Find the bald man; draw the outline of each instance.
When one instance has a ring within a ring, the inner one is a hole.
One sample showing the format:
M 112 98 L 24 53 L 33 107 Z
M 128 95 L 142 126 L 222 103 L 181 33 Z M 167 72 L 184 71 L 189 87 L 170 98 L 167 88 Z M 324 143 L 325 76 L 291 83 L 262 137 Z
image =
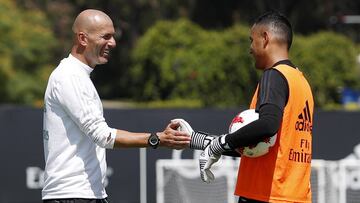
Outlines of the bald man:
M 108 15 L 98 10 L 89 9 L 80 13 L 75 20 L 72 28 L 74 36 L 74 44 L 68 57 L 63 59 L 50 76 L 44 98 L 43 137 L 45 160 L 46 164 L 45 169 L 44 186 L 42 192 L 42 199 L 44 203 L 109 203 L 104 185 L 107 170 L 105 153 L 105 149 L 137 147 L 150 147 L 155 149 L 159 146 L 177 149 L 181 149 L 189 146 L 190 138 L 188 134 L 174 130 L 178 127 L 180 123 L 172 122 L 161 132 L 153 132 L 135 133 L 109 127 L 104 119 L 102 104 L 98 94 L 90 78 L 91 73 L 96 65 L 108 63 L 111 50 L 117 45 L 114 38 L 115 30 L 112 21 Z
M 74 45 L 72 49 L 71 54 L 82 62 L 93 68 L 97 65 L 106 63 L 108 60 L 110 52 L 116 45 L 114 38 L 115 30 L 112 21 L 109 16 L 102 12 L 101 11 L 89 9 L 84 11 L 79 14 L 74 23 L 72 28 L 74 35 Z

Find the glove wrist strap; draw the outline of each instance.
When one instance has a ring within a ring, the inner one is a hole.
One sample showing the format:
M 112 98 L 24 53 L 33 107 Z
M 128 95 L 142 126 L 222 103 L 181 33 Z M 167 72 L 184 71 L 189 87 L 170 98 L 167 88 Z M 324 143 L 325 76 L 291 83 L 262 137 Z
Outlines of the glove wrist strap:
M 194 131 L 191 136 L 191 139 L 189 147 L 192 149 L 199 150 L 204 150 L 207 146 L 214 138 L 206 133 L 198 131 L 199 132 L 196 132 Z
M 213 142 L 210 146 L 209 154 L 210 153 L 212 152 L 213 154 L 220 155 L 225 151 L 231 150 L 231 149 L 228 144 L 228 143 L 225 142 L 225 139 L 226 135 L 223 135 L 213 140 Z

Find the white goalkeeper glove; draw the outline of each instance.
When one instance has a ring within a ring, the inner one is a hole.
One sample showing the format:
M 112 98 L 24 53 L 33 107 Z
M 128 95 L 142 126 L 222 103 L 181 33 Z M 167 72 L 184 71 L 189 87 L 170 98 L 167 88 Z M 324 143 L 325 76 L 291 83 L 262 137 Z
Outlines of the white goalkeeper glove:
M 212 165 L 217 162 L 220 158 L 222 153 L 226 151 L 231 150 L 229 146 L 225 141 L 226 134 L 213 139 L 211 142 L 200 155 L 199 160 L 200 172 L 200 176 L 203 182 L 209 183 L 215 180 L 215 177 L 211 170 L 210 170 Z
M 209 134 L 199 131 L 194 131 L 187 121 L 183 120 L 185 119 L 178 118 L 177 119 L 173 119 L 172 122 L 179 122 L 180 124 L 179 128 L 178 129 L 179 131 L 186 132 L 191 136 L 190 145 L 189 147 L 192 149 L 200 150 L 204 150 L 210 143 L 214 138 L 214 137 L 209 135 Z

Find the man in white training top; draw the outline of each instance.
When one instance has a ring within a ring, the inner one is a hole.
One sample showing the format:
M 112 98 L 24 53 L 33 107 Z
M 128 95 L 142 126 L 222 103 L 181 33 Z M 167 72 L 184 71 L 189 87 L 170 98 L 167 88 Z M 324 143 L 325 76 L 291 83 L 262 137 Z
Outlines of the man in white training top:
M 105 176 L 107 167 L 105 149 L 128 147 L 154 147 L 161 146 L 178 149 L 186 148 L 190 142 L 190 138 L 188 134 L 174 130 L 178 127 L 179 123 L 170 123 L 163 132 L 153 133 L 134 133 L 109 127 L 103 116 L 103 107 L 98 94 L 90 78 L 90 74 L 96 65 L 108 63 L 110 52 L 116 45 L 114 37 L 115 31 L 112 21 L 108 15 L 98 10 L 89 9 L 80 13 L 75 20 L 72 28 L 74 35 L 74 42 L 71 52 L 68 57 L 63 59 L 50 76 L 44 98 L 44 114 L 43 133 L 45 161 L 45 183 L 42 192 L 43 203 L 107 203 L 108 201 L 104 185 Z

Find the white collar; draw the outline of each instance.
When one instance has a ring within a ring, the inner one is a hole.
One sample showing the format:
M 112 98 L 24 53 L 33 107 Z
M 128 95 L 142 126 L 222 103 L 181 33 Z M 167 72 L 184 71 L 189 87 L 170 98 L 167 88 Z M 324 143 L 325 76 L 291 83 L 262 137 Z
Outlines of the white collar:
M 90 74 L 94 69 L 89 66 L 81 61 L 75 57 L 73 55 L 69 54 L 68 58 L 73 61 L 75 62 L 86 71 L 86 72 L 89 76 Z

